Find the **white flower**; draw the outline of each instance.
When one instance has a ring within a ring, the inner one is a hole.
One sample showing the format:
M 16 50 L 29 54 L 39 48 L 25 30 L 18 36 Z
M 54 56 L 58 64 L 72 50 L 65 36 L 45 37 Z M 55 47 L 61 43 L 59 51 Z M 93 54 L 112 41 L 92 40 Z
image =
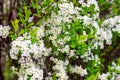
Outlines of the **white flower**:
M 75 56 L 75 50 L 70 50 L 70 53 L 67 54 L 70 59 L 72 57 Z
M 87 70 L 82 68 L 83 67 L 79 66 L 75 65 L 76 66 L 71 66 L 70 70 L 72 73 L 76 73 L 82 76 L 88 75 L 87 74 Z
M 61 0 L 62 2 L 66 2 L 68 0 Z
M 87 4 L 91 4 L 90 5 L 94 4 L 95 6 L 94 10 L 97 11 L 99 11 L 99 7 L 97 1 L 95 0 L 87 0 Z
M 37 29 L 36 33 L 38 38 L 42 39 L 40 38 L 44 37 L 45 33 L 44 35 L 44 27 L 43 26 L 37 27 L 33 26 L 33 29 Z
M 111 74 L 108 73 L 104 74 L 106 73 L 102 73 L 102 74 L 98 76 L 98 79 L 103 80 L 108 80 L 108 76 Z
M 58 80 L 68 80 L 68 77 L 66 73 L 66 65 L 68 65 L 68 61 L 64 62 L 61 60 L 57 60 L 57 63 L 55 60 L 56 64 L 57 65 L 53 66 L 53 70 L 57 71 L 56 72 L 56 76 L 58 77 Z
M 11 43 L 10 55 L 12 59 L 18 59 L 16 58 L 20 55 L 26 57 L 31 56 L 32 53 L 34 58 L 38 58 L 42 57 L 43 53 L 44 51 L 45 53 L 46 49 L 44 45 L 44 41 L 42 40 L 40 40 L 36 43 L 32 43 L 29 37 L 29 34 L 27 38 L 27 34 L 26 36 L 24 36 L 26 35 L 19 37 Z
M 32 16 L 31 18 L 30 16 L 28 22 L 32 22 L 34 17 Z
M 84 0 L 79 0 L 79 2 L 80 4 L 84 3 Z
M 113 32 L 117 32 L 120 33 L 120 24 L 117 24 L 114 29 L 113 27 L 112 30 Z
M 71 37 L 69 36 L 65 36 L 64 39 L 66 41 L 70 41 Z
M 64 49 L 63 47 L 62 51 L 66 52 L 64 53 L 69 53 L 70 47 L 69 49 L 69 45 L 66 45 Z
M 36 66 L 32 66 L 29 68 L 25 69 L 25 72 L 23 77 L 24 79 L 25 80 L 29 79 L 28 78 L 29 75 L 30 77 L 29 76 L 30 80 L 34 80 L 38 79 L 39 80 L 43 80 L 43 70 L 35 67 Z
M 102 25 L 102 27 L 106 26 L 107 27 L 110 29 L 112 29 L 113 32 L 117 32 L 120 33 L 120 16 L 115 16 L 114 18 L 110 18 L 105 20 Z
M 8 36 L 10 28 L 9 26 L 4 26 L 0 25 L 0 35 L 2 38 L 6 38 Z

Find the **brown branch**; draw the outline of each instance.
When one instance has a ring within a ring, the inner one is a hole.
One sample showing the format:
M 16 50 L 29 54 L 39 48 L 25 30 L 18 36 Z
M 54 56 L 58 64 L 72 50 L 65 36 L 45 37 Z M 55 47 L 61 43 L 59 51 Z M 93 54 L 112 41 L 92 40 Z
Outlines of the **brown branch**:
M 54 2 L 52 3 L 48 6 L 47 7 L 45 10 L 45 12 L 41 14 L 41 17 L 37 17 L 35 16 L 33 20 L 34 21 L 34 25 L 41 19 L 46 15 L 46 10 L 50 7 L 51 7 Z
M 117 58 L 118 57 L 120 57 L 120 55 L 117 54 L 120 53 L 116 50 L 120 50 L 120 38 L 118 38 L 116 42 L 118 44 L 114 44 L 110 45 L 113 47 L 110 49 L 108 49 L 108 44 L 106 47 L 102 52 L 106 54 L 102 56 L 105 60 L 104 63 L 104 67 L 103 71 L 107 71 L 107 68 L 110 61 L 112 61 L 112 60 Z M 116 56 L 116 55 L 117 55 L 118 56 Z

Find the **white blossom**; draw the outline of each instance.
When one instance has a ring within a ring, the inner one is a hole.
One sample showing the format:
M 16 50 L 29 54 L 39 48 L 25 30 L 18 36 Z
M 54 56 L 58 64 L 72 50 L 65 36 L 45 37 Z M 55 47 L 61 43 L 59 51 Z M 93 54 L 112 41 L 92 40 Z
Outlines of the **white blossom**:
M 80 76 L 84 76 L 87 75 L 87 70 L 82 68 L 83 67 L 79 66 L 75 65 L 76 66 L 71 66 L 70 70 L 72 73 L 76 73 L 80 75 Z
M 111 74 L 108 73 L 104 74 L 106 73 L 101 73 L 103 74 L 99 75 L 98 79 L 103 80 L 108 80 L 108 76 Z
M 10 27 L 8 26 L 4 26 L 0 25 L 0 35 L 2 38 L 6 38 L 9 34 Z
M 57 71 L 56 72 L 56 76 L 58 77 L 58 80 L 68 80 L 68 77 L 66 73 L 66 65 L 68 65 L 68 61 L 64 62 L 61 60 L 57 60 L 57 63 L 55 60 L 56 64 L 57 65 L 53 66 L 53 70 Z M 54 60 L 54 59 L 53 58 L 53 60 Z

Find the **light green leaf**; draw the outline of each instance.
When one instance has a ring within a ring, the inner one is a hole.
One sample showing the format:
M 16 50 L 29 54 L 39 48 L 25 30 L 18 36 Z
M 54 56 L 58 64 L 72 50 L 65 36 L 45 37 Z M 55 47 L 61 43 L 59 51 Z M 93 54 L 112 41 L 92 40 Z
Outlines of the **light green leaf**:
M 97 72 L 96 76 L 95 74 L 94 74 L 88 77 L 86 80 L 97 80 L 98 77 L 100 73 L 101 72 Z
M 12 25 L 14 29 L 15 33 L 19 28 L 19 23 L 18 25 L 19 21 L 20 20 L 15 19 L 17 20 L 12 21 Z
M 27 27 L 30 27 L 35 24 L 32 22 L 28 24 Z

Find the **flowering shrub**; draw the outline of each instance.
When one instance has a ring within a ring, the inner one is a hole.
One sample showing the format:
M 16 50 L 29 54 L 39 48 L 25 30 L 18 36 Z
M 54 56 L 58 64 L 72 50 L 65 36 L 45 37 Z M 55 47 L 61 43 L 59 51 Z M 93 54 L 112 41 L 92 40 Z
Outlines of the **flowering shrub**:
M 119 4 L 117 4 L 119 0 L 111 0 L 113 1 L 105 0 L 98 0 L 100 1 L 92 0 L 78 0 L 80 1 L 74 0 L 34 0 L 36 1 L 31 0 L 28 4 L 23 0 L 22 0 L 20 6 L 18 6 L 17 18 L 12 20 L 10 26 L 0 26 L 0 33 L 1 39 L 9 37 L 11 39 L 9 53 L 11 60 L 16 62 L 11 68 L 13 72 L 18 76 L 18 80 L 120 80 L 120 58 L 115 59 L 111 59 L 110 62 L 106 63 L 106 59 L 104 57 L 108 51 L 102 52 L 106 47 L 106 45 L 112 45 L 120 35 L 120 27 Z M 100 13 L 105 11 L 110 10 L 105 15 Z

